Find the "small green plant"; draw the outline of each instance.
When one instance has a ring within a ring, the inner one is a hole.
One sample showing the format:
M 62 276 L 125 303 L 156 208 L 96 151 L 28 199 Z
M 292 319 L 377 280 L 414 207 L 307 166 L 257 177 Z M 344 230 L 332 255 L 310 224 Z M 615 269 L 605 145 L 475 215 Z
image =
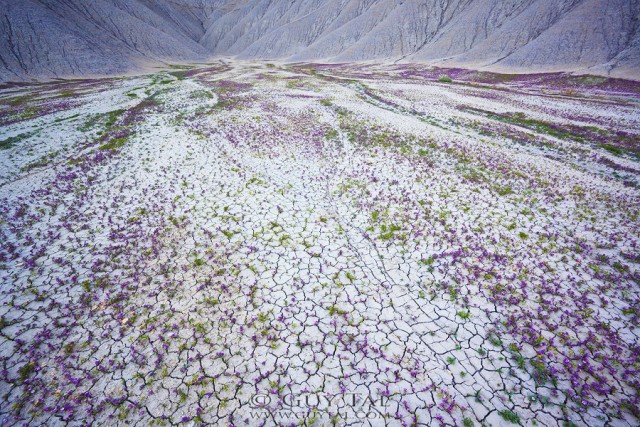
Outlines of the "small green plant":
M 425 259 L 424 259 L 420 261 L 422 264 L 427 265 L 432 265 L 435 261 L 436 260 L 432 257 L 430 257 Z
M 623 150 L 613 145 L 609 144 L 601 144 L 601 147 L 608 151 L 609 152 L 618 156 L 620 156 L 624 153 Z
M 328 307 L 329 314 L 332 316 L 335 315 L 345 315 L 347 312 L 344 310 L 339 308 L 339 307 L 333 305 Z
M 215 97 L 214 96 L 210 91 L 206 90 L 197 90 L 192 92 L 191 91 L 190 98 L 193 99 L 212 99 Z
M 493 333 L 488 336 L 488 338 L 489 342 L 493 345 L 497 347 L 502 347 L 503 344 L 501 339 Z
M 504 196 L 513 193 L 513 189 L 511 187 L 507 186 L 503 187 L 501 187 L 496 190 L 499 195 Z
M 520 369 L 524 370 L 525 366 L 526 359 L 519 353 L 515 353 L 514 355 L 514 359 Z
M 71 354 L 75 348 L 75 344 L 76 343 L 72 342 L 70 343 L 69 343 L 64 346 L 64 350 L 66 354 Z
M 388 227 L 384 224 L 380 227 L 381 232 L 379 236 L 380 239 L 384 241 L 390 240 L 394 235 L 395 232 L 401 230 L 401 227 L 398 226 L 393 224 L 392 225 Z
M 221 230 L 222 233 L 229 239 L 231 239 L 235 234 L 235 232 L 228 230 Z
M 21 141 L 30 137 L 36 133 L 34 132 L 30 132 L 32 133 L 22 133 L 12 137 L 10 137 L 0 141 L 0 149 L 8 149 L 10 148 L 17 143 Z
M 502 410 L 504 411 L 499 411 L 498 414 L 506 421 L 515 424 L 520 424 L 520 419 L 518 415 L 514 412 L 510 410 Z
M 463 419 L 463 423 L 464 427 L 474 427 L 474 423 L 469 417 Z
M 625 265 L 618 261 L 616 261 L 616 262 L 612 264 L 612 267 L 618 271 L 618 272 L 623 273 L 628 270 L 629 270 L 629 267 Z
M 542 362 L 535 359 L 531 359 L 530 363 L 534 370 L 533 375 L 532 375 L 535 382 L 539 385 L 543 385 L 550 381 L 555 384 L 556 380 L 552 375 L 551 371 L 547 369 L 546 365 Z
M 88 293 L 91 291 L 91 284 L 89 280 L 86 280 L 81 283 L 82 288 Z
M 471 315 L 470 311 L 458 311 L 457 314 L 461 319 L 465 320 L 469 319 Z
M 453 81 L 450 77 L 446 76 L 441 76 L 438 80 L 439 82 L 444 83 L 452 83 Z
M 34 362 L 29 362 L 24 365 L 20 368 L 18 372 L 20 380 L 24 381 L 32 374 L 34 370 L 35 364 Z
M 107 118 L 105 124 L 105 128 L 109 128 L 113 127 L 115 123 L 119 120 L 122 115 L 124 114 L 125 110 L 122 109 L 118 109 L 107 113 Z M 96 120 L 100 120 L 100 116 L 99 115 L 96 119 Z
M 126 144 L 127 140 L 127 138 L 116 138 L 100 146 L 99 149 L 104 151 L 111 150 L 115 150 L 122 147 Z

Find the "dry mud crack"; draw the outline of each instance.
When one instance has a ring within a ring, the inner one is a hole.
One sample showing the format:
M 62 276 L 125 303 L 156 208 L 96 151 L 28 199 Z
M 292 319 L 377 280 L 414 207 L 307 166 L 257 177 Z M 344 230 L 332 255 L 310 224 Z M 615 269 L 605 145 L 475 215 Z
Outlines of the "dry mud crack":
M 65 81 L 54 84 L 4 87 L 0 92 L 0 416 L 2 425 L 200 425 L 499 426 L 503 425 L 584 426 L 637 426 L 640 413 L 639 283 L 640 87 L 630 82 L 570 77 L 513 76 L 492 82 L 490 75 L 442 79 L 431 71 L 407 66 L 279 66 L 245 63 L 223 64 L 121 79 Z

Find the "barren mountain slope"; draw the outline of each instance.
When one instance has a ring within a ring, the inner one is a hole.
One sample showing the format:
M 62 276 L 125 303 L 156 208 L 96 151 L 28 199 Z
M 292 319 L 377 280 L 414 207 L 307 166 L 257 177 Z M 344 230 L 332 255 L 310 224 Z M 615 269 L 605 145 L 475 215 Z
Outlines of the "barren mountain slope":
M 565 70 L 640 78 L 640 3 L 632 0 L 253 0 L 96 0 L 89 2 L 77 0 L 26 0 L 19 3 L 0 0 L 3 12 L 0 21 L 0 80 L 34 77 L 77 76 L 91 74 L 114 74 L 152 64 L 205 60 L 216 56 L 291 61 L 321 61 L 334 62 L 372 60 L 419 62 L 505 71 Z
M 143 5 L 148 1 L 110 0 L 99 0 L 88 2 L 73 0 L 26 0 L 19 2 L 0 0 L 0 7 L 4 12 L 0 20 L 0 35 L 2 39 L 0 53 L 0 80 L 10 80 L 28 77 L 80 76 L 90 74 L 114 74 L 135 68 L 145 63 L 157 63 L 161 61 L 193 60 L 207 56 L 207 51 L 190 37 L 198 35 L 196 27 L 186 19 L 180 19 L 181 25 L 168 18 L 175 13 L 169 1 L 164 7 L 154 7 L 159 13 Z

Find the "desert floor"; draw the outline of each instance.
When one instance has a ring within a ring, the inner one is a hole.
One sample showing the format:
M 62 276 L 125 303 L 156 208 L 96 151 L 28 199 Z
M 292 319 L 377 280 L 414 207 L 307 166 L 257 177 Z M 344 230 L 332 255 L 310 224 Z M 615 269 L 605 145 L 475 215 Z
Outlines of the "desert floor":
M 0 423 L 4 425 L 268 425 L 573 426 L 638 425 L 640 414 L 640 219 L 640 83 L 563 75 L 498 75 L 404 65 L 287 65 L 217 62 L 199 68 L 177 67 L 144 76 L 1 86 L 0 97 Z

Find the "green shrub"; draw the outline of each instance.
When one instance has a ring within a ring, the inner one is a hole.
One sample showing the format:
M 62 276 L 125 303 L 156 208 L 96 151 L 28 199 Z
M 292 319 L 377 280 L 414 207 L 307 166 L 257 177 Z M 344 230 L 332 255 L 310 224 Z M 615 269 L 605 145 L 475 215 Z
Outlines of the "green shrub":
M 518 415 L 512 411 L 508 410 L 503 410 L 498 413 L 504 420 L 514 424 L 520 424 L 520 419 Z
M 624 153 L 623 150 L 613 145 L 609 144 L 601 144 L 601 147 L 613 154 L 620 156 L 621 155 Z

